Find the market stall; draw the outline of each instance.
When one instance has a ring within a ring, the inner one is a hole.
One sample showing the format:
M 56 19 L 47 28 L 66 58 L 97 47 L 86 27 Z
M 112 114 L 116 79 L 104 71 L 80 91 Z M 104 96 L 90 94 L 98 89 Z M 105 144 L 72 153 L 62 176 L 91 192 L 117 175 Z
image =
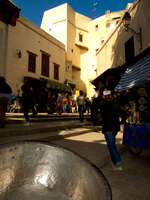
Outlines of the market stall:
M 130 145 L 141 148 L 150 148 L 150 91 L 150 78 L 149 80 L 150 72 L 150 57 L 149 55 L 144 57 L 144 58 L 140 60 L 132 66 L 128 68 L 127 69 L 119 82 L 115 88 L 115 91 L 120 93 L 124 92 L 125 93 L 128 100 L 125 105 L 126 109 L 128 112 L 128 116 L 126 120 L 126 123 L 124 127 L 123 142 L 123 144 Z

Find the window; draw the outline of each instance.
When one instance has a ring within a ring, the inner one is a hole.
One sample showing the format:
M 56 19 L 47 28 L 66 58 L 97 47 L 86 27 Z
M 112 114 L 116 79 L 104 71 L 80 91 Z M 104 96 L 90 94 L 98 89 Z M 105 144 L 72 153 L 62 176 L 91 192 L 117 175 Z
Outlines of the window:
M 80 32 L 79 34 L 79 41 L 82 42 L 83 40 L 83 36 Z
M 67 72 L 71 72 L 69 71 L 71 70 L 69 65 L 67 65 L 65 69 L 66 69 Z
M 27 51 L 28 53 L 28 72 L 32 72 L 35 73 L 36 71 L 36 57 L 37 55 L 31 52 Z
M 49 77 L 49 57 L 51 57 L 47 54 L 43 52 L 42 53 L 42 64 L 41 62 L 42 67 L 41 71 L 41 75 L 48 77 Z
M 98 23 L 95 27 L 95 31 L 98 31 Z
M 125 44 L 125 60 L 128 64 L 129 63 L 133 60 L 135 52 L 134 54 L 134 37 L 132 36 Z
M 54 64 L 54 78 L 55 80 L 59 80 L 59 65 L 55 63 Z
M 121 21 L 119 20 L 117 20 L 116 23 L 116 25 Z
M 110 27 L 110 23 L 106 23 L 106 28 L 109 28 Z

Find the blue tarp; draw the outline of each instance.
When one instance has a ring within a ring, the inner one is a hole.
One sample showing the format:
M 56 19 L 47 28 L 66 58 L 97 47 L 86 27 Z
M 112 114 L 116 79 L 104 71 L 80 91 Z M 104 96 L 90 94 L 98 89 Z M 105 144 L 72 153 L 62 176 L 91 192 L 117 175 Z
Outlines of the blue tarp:
M 115 88 L 115 91 L 120 92 L 138 85 L 148 82 L 150 82 L 150 56 L 147 56 L 145 57 L 137 62 L 137 63 L 132 66 L 127 68 L 124 74 L 119 82 Z

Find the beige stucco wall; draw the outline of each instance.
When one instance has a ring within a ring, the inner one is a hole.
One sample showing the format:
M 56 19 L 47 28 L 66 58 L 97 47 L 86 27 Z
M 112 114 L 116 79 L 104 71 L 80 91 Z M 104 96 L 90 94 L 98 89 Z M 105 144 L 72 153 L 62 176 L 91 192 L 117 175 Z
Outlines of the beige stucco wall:
M 67 3 L 66 3 L 64 4 L 63 4 L 54 8 L 48 10 L 44 12 L 41 24 L 41 29 L 42 29 L 48 33 L 53 36 L 58 40 L 64 44 L 66 47 L 67 43 Z
M 41 28 L 53 36 L 64 44 L 65 44 L 66 52 L 66 58 L 67 60 L 72 62 L 72 66 L 73 65 L 80 69 L 81 68 L 80 63 L 80 48 L 76 45 L 81 45 L 84 47 L 88 48 L 88 22 L 92 20 L 91 19 L 85 16 L 75 12 L 67 3 L 61 5 L 46 11 L 44 13 L 41 25 Z M 83 34 L 83 42 L 79 42 L 79 33 Z
M 72 61 L 73 70 L 72 71 L 73 82 L 76 84 L 76 88 L 79 89 L 80 89 L 87 93 L 86 80 L 86 71 L 87 63 L 88 41 L 88 24 L 91 19 L 76 12 L 75 13 L 69 5 L 68 7 L 68 32 L 67 55 L 67 59 Z M 83 42 L 79 41 L 79 34 L 81 34 L 83 38 Z
M 66 3 L 51 9 L 45 12 L 44 13 L 41 25 L 41 28 L 50 34 L 51 34 L 56 38 L 65 44 L 66 54 L 66 79 L 68 79 L 74 83 L 75 83 L 77 88 L 80 89 L 84 90 L 86 92 L 87 88 L 85 87 L 84 78 L 83 76 L 86 76 L 86 74 L 81 72 L 81 69 L 85 68 L 87 63 L 86 58 L 85 60 L 85 55 L 88 50 L 88 24 L 91 19 L 85 16 L 75 12 L 67 3 Z M 79 33 L 83 35 L 83 40 L 81 43 L 79 40 Z M 51 23 L 51 32 L 49 29 Z M 72 76 L 70 76 L 70 72 L 72 72 Z M 73 69 L 68 69 L 68 67 Z
M 45 12 L 44 15 L 41 27 L 49 33 L 61 41 L 65 44 L 66 54 L 66 63 L 69 63 L 69 67 L 73 66 L 72 70 L 68 70 L 69 74 L 66 70 L 66 77 L 71 78 L 71 71 L 72 73 L 72 78 L 73 82 L 75 82 L 78 89 L 83 89 L 87 92 L 88 96 L 93 96 L 94 92 L 93 87 L 89 82 L 109 68 L 113 67 L 117 67 L 125 63 L 125 50 L 124 46 L 126 41 L 130 39 L 132 35 L 134 35 L 135 51 L 135 56 L 140 53 L 150 45 L 150 29 L 148 29 L 149 25 L 149 16 L 150 18 L 149 9 L 149 0 L 136 0 L 133 5 L 132 3 L 127 5 L 126 10 L 111 13 L 110 11 L 107 11 L 105 15 L 93 20 L 74 11 L 68 4 L 64 4 Z M 125 11 L 129 11 L 132 17 L 132 21 L 130 25 L 137 33 L 140 27 L 142 28 L 142 49 L 140 49 L 140 44 L 138 40 L 138 36 L 134 34 L 130 31 L 126 31 L 122 23 L 122 18 Z M 83 35 L 83 42 L 79 42 L 79 33 Z M 50 23 L 53 28 L 49 31 Z M 96 30 L 96 26 L 98 26 L 98 30 Z
M 83 47 L 88 48 L 88 36 L 89 32 L 88 27 L 89 23 L 92 19 L 76 12 L 75 13 L 75 18 L 76 34 L 76 41 L 75 41 L 78 46 L 78 44 L 81 45 Z M 82 34 L 83 36 L 83 40 L 81 43 L 79 40 L 79 34 Z
M 150 23 L 150 14 L 149 9 L 150 7 L 149 2 L 150 4 L 149 0 L 143 0 L 143 2 L 141 1 L 139 6 L 138 7 L 136 14 L 138 16 L 135 16 L 138 24 L 136 25 L 138 26 L 142 26 L 142 37 L 143 49 L 148 48 L 146 47 L 150 46 L 150 27 L 149 29 Z
M 100 62 L 97 62 L 96 56 L 96 52 L 100 49 L 103 44 L 107 39 L 111 33 L 112 33 L 116 26 L 119 20 L 122 13 L 122 11 L 118 12 L 113 12 L 115 13 L 108 12 L 104 15 L 96 19 L 89 22 L 88 27 L 88 49 L 89 47 L 88 53 L 86 58 L 87 62 L 86 66 L 86 70 L 84 70 L 84 74 L 83 72 L 85 78 L 84 82 L 86 83 L 87 87 L 87 95 L 90 97 L 94 95 L 95 93 L 94 87 L 91 83 L 92 80 L 96 78 L 99 72 L 98 70 L 99 68 L 102 70 L 101 66 L 103 66 L 103 62 L 107 62 L 107 57 L 108 56 L 104 57 L 103 56 L 106 56 L 103 54 L 101 59 Z M 109 47 L 107 50 L 107 55 L 109 54 L 111 55 L 111 50 Z M 109 23 L 109 27 L 108 25 Z
M 104 45 L 100 48 L 99 52 L 97 52 L 97 66 L 98 76 L 102 73 L 107 69 L 113 67 L 117 67 L 122 65 L 125 64 L 125 42 L 127 42 L 133 35 L 134 37 L 135 56 L 141 53 L 142 51 L 150 46 L 150 39 L 149 34 L 150 36 L 150 30 L 148 27 L 150 26 L 150 22 L 149 20 L 150 16 L 149 7 L 149 0 L 144 0 L 142 1 L 138 0 L 133 3 L 135 4 L 129 4 L 126 9 L 130 14 L 131 16 L 131 21 L 129 26 L 133 29 L 138 33 L 140 28 L 142 28 L 142 48 L 140 48 L 139 36 L 131 31 L 130 30 L 126 31 L 123 25 L 122 21 L 121 20 L 113 33 L 112 31 L 112 33 Z
M 40 49 L 50 54 L 50 75 L 49 79 L 53 80 L 53 63 L 56 63 L 60 65 L 60 82 L 64 82 L 65 79 L 69 79 L 75 83 L 77 89 L 81 89 L 85 91 L 89 97 L 94 95 L 93 85 L 89 82 L 109 68 L 119 66 L 125 64 L 125 55 L 124 44 L 134 34 L 135 51 L 135 55 L 140 53 L 150 45 L 150 29 L 148 29 L 150 21 L 149 20 L 150 16 L 149 9 L 149 0 L 136 0 L 134 4 L 128 4 L 126 10 L 128 10 L 132 17 L 132 21 L 130 25 L 137 33 L 140 27 L 142 28 L 142 49 L 140 49 L 140 44 L 137 36 L 130 31 L 126 31 L 122 23 L 121 19 L 125 11 L 114 12 L 112 13 L 107 11 L 106 14 L 93 20 L 81 14 L 76 12 L 66 3 L 49 10 L 45 11 L 43 17 L 41 25 L 41 29 L 22 16 L 18 19 L 16 27 L 7 26 L 0 22 L 0 43 L 3 48 L 3 52 L 0 53 L 0 74 L 6 74 L 8 79 L 15 90 L 19 88 L 24 76 L 31 76 L 37 78 L 41 78 L 41 54 Z M 37 61 L 36 65 L 37 69 L 36 74 L 28 72 L 28 55 L 27 50 L 37 54 Z M 23 58 L 19 59 L 16 54 L 16 49 L 21 49 Z M 83 34 L 83 42 L 79 41 L 79 34 Z M 7 42 L 7 34 L 8 32 L 8 48 L 6 44 Z M 3 57 L 7 55 L 8 60 Z M 98 24 L 98 30 L 95 29 Z
M 5 76 L 6 74 L 6 67 L 7 55 L 8 39 L 8 31 L 9 25 L 7 25 L 4 23 L 0 21 L 0 76 Z
M 76 12 L 74 12 L 74 21 L 70 18 L 69 17 L 68 29 L 68 59 L 70 59 L 72 60 L 72 64 L 80 69 L 82 68 L 82 63 L 81 58 L 82 54 L 82 50 L 88 51 L 88 24 L 91 19 L 87 17 Z M 83 42 L 79 41 L 79 34 L 81 34 L 83 39 Z M 74 50 L 72 54 L 70 54 L 71 50 L 70 46 L 73 46 L 73 50 Z M 74 34 L 69 34 L 72 32 Z M 70 16 L 69 14 L 68 17 Z
M 75 45 L 76 33 L 75 17 L 75 13 L 72 8 L 68 5 L 67 8 L 67 38 L 66 55 L 66 59 L 72 62 L 72 65 L 74 65 L 78 68 L 80 69 L 81 68 L 80 63 L 80 49 Z
M 35 25 L 30 21 L 22 16 L 20 16 L 15 27 L 9 26 L 8 35 L 8 50 L 7 59 L 6 74 L 6 78 L 9 82 L 13 89 L 13 91 L 16 91 L 20 87 L 23 82 L 24 75 L 25 76 L 27 76 L 35 78 L 43 78 L 47 79 L 54 80 L 54 67 L 53 69 L 54 64 L 52 63 L 56 63 L 60 65 L 60 69 L 59 67 L 60 73 L 59 82 L 64 82 L 65 78 L 65 49 L 64 45 L 54 38 L 45 32 Z M 41 75 L 41 50 L 49 54 L 50 56 L 50 73 L 49 78 L 46 77 Z M 36 73 L 34 73 L 28 72 L 28 55 L 27 51 L 29 51 L 37 55 L 36 60 Z M 22 53 L 22 57 L 20 58 L 19 59 L 16 53 L 17 49 L 20 49 Z
M 107 11 L 106 15 L 100 17 L 94 20 L 81 14 L 76 12 L 66 3 L 59 6 L 49 10 L 45 12 L 43 18 L 41 26 L 42 30 L 43 29 L 53 36 L 61 41 L 65 44 L 66 54 L 66 63 L 69 63 L 70 68 L 72 63 L 72 80 L 76 85 L 77 89 L 81 89 L 85 91 L 89 97 L 94 96 L 94 86 L 89 82 L 96 77 L 99 72 L 98 69 L 101 63 L 97 62 L 96 52 L 100 49 L 103 44 L 116 27 L 121 15 L 122 15 L 122 11 L 112 13 Z M 66 79 L 67 78 L 71 78 L 70 74 L 70 70 L 66 70 Z M 83 42 L 79 41 L 79 34 L 83 34 Z M 107 51 L 111 56 L 111 49 L 108 45 Z M 105 61 L 102 61 L 102 65 L 106 65 Z M 52 29 L 49 30 L 50 24 L 51 24 Z M 106 59 L 108 63 L 106 64 L 109 65 L 109 60 Z M 98 24 L 98 30 L 95 28 Z M 104 52 L 102 57 L 105 58 Z M 57 27 L 53 25 L 57 23 Z M 66 69 L 68 68 L 68 65 L 66 64 Z M 105 66 L 104 68 L 102 71 L 105 71 Z

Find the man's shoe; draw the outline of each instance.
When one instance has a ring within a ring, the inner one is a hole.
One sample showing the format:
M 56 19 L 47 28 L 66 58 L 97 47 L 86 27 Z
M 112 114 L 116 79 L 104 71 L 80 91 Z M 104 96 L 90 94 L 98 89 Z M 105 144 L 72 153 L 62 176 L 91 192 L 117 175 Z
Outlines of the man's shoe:
M 123 167 L 119 165 L 119 166 L 116 165 L 112 168 L 116 171 L 122 171 L 123 169 Z
M 30 122 L 27 122 L 23 125 L 26 126 L 30 126 Z

